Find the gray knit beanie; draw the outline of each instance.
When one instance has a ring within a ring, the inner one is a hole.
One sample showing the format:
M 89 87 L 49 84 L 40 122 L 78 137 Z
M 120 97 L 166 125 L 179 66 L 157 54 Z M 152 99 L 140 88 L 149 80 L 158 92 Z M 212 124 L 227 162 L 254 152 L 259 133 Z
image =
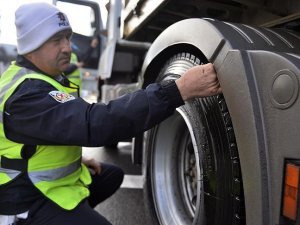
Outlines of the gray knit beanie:
M 61 30 L 71 29 L 67 16 L 63 13 L 56 7 L 47 3 L 41 2 L 39 3 L 33 3 L 25 4 L 21 6 L 16 10 L 15 15 L 15 22 L 17 34 L 17 46 L 18 54 L 21 55 L 31 52 L 35 50 L 45 43 L 48 39 L 58 32 L 63 31 Z

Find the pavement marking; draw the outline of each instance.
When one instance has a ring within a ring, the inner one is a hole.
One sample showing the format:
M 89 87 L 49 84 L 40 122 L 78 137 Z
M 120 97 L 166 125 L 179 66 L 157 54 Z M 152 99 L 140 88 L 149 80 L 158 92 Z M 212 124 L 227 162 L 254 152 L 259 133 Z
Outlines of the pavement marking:
M 143 175 L 129 175 L 125 174 L 123 182 L 121 186 L 121 188 L 126 188 L 139 189 L 143 189 L 144 177 Z

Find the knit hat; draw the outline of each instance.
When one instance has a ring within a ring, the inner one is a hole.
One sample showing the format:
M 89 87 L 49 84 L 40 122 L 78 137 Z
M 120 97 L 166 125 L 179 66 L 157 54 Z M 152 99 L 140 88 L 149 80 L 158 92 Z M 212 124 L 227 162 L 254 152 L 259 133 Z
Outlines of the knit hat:
M 63 13 L 56 7 L 48 3 L 41 2 L 39 3 L 33 3 L 25 4 L 21 6 L 16 10 L 15 15 L 15 22 L 17 33 L 17 46 L 18 54 L 21 55 L 31 52 L 35 50 L 45 43 L 48 39 L 58 32 L 63 31 L 61 30 L 71 29 L 67 16 Z

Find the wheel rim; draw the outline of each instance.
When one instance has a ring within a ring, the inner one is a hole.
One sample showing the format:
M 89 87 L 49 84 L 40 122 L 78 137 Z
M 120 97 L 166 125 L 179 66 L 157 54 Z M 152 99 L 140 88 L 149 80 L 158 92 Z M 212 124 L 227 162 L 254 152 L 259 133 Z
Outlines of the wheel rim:
M 195 213 L 196 209 L 198 194 L 198 186 L 202 184 L 199 181 L 199 176 L 200 172 L 198 150 L 194 137 L 194 133 L 190 122 L 182 110 L 178 109 L 178 111 L 184 120 L 186 124 L 188 129 L 185 134 L 184 139 L 181 138 L 182 141 L 180 142 L 181 146 L 179 146 L 179 183 L 183 196 L 183 200 L 186 206 L 188 214 L 193 218 L 195 217 Z
M 156 177 L 158 179 L 152 181 L 152 186 L 153 194 L 155 195 L 154 200 L 156 211 L 161 225 L 167 225 L 171 224 L 176 225 L 192 225 L 194 220 L 196 208 L 200 201 L 201 180 L 200 177 L 201 172 L 200 170 L 198 149 L 195 140 L 191 122 L 185 114 L 184 111 L 179 108 L 176 113 L 159 125 L 155 131 L 155 142 L 152 156 L 153 158 L 151 167 L 152 177 Z

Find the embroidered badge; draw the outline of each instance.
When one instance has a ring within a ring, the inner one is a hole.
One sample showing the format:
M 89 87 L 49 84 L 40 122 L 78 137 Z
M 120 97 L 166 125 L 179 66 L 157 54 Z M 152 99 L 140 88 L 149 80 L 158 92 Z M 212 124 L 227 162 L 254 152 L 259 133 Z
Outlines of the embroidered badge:
M 58 25 L 60 26 L 58 27 L 63 26 L 69 26 L 69 22 L 67 20 L 65 16 L 62 12 L 58 12 L 57 15 L 60 21 Z
M 49 95 L 54 98 L 57 102 L 63 103 L 67 102 L 71 100 L 74 100 L 75 98 L 74 96 L 64 92 L 58 91 L 52 91 L 48 93 L 50 94 Z

